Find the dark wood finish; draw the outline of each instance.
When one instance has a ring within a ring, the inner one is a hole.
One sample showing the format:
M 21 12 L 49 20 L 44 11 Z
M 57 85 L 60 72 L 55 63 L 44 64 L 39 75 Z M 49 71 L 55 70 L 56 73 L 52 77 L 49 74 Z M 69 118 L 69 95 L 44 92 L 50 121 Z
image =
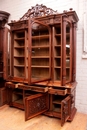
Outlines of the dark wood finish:
M 36 116 L 37 115 L 38 115 L 48 110 L 49 108 L 49 100 L 48 93 L 44 94 L 40 94 L 32 95 L 27 98 L 25 98 L 25 120 L 27 120 L 31 118 Z
M 68 119 L 68 121 L 72 121 L 76 112 L 75 103 L 75 99 L 76 83 L 75 79 L 76 71 L 76 25 L 78 21 L 78 17 L 75 11 L 71 10 L 67 11 L 63 11 L 65 12 L 59 14 L 58 12 L 46 7 L 46 6 L 37 4 L 37 5 L 28 10 L 20 19 L 19 21 L 13 21 L 9 23 L 11 35 L 11 41 L 9 54 L 10 66 L 9 73 L 6 80 L 7 80 L 6 86 L 8 90 L 8 101 L 10 106 L 16 107 L 24 110 L 25 108 L 25 120 L 32 118 L 37 115 L 43 113 L 46 115 L 54 117 L 61 118 L 61 125 L 63 125 Z M 45 106 L 44 108 L 42 107 Z
M 2 106 L 7 103 L 7 88 L 5 86 L 5 81 L 4 83 L 3 79 L 0 78 L 0 106 Z
M 7 90 L 5 86 L 5 81 L 6 77 L 5 79 L 5 74 L 7 74 L 6 70 L 7 66 L 6 60 L 4 58 L 6 55 L 5 50 L 7 50 L 7 46 L 5 46 L 7 42 L 7 38 L 6 35 L 7 37 L 5 25 L 7 23 L 8 19 L 8 18 L 10 14 L 4 11 L 0 11 L 0 106 L 1 106 L 7 103 Z

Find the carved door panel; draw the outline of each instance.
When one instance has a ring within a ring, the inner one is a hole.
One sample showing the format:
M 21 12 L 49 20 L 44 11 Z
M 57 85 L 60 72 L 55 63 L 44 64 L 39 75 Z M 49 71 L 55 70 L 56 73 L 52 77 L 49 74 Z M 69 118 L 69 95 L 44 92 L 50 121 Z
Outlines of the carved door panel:
M 68 119 L 70 115 L 71 111 L 70 106 L 71 108 L 70 104 L 71 106 L 71 98 L 72 97 L 68 96 L 63 100 L 62 99 L 61 108 L 61 126 L 65 125 L 64 124 Z
M 32 95 L 26 98 L 25 99 L 25 120 L 27 120 L 36 116 L 48 110 L 49 108 L 49 98 L 47 93 L 43 94 L 38 94 Z

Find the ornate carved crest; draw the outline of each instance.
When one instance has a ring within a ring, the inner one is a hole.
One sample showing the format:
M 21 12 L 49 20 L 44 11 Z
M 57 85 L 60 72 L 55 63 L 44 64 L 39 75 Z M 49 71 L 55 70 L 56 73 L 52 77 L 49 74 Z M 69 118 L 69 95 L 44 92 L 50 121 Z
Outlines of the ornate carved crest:
M 20 18 L 20 22 L 22 20 L 26 20 L 30 18 L 37 17 L 45 16 L 55 14 L 59 13 L 58 12 L 53 10 L 49 8 L 48 8 L 42 4 L 40 5 L 36 4 L 36 6 L 35 6 L 30 9 L 24 14 L 22 18 Z

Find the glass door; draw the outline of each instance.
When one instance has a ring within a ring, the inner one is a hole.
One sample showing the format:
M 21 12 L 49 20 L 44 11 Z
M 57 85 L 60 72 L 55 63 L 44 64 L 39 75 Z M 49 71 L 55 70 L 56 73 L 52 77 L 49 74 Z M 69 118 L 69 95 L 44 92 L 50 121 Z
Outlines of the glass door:
M 66 82 L 70 82 L 72 78 L 72 30 L 71 25 L 72 24 L 68 23 L 66 25 Z
M 72 40 L 72 23 L 68 18 L 64 17 L 63 24 L 63 36 L 62 51 L 62 55 L 63 53 L 62 58 L 62 68 L 63 66 L 62 71 L 62 85 L 66 85 L 65 84 L 72 81 L 72 56 L 73 58 L 72 51 L 72 43 L 73 45 Z
M 29 27 L 31 27 L 31 29 L 29 29 L 29 84 L 31 83 L 35 83 L 37 82 L 49 80 L 51 79 L 51 32 L 49 27 L 41 22 L 34 20 L 35 21 L 30 22 L 32 21 L 29 21 Z

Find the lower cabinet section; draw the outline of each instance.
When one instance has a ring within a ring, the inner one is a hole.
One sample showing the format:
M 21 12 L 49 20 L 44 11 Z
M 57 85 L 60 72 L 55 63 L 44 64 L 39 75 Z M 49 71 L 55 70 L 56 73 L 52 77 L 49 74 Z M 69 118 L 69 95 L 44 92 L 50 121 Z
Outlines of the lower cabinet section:
M 25 110 L 25 120 L 27 120 L 36 116 L 43 113 L 45 115 L 53 117 L 60 118 L 61 120 L 61 126 L 63 126 L 66 121 L 72 121 L 76 112 L 75 103 L 75 86 L 74 86 L 71 88 L 57 88 L 44 86 L 40 85 L 30 86 L 23 84 L 8 82 L 7 81 L 6 85 L 8 92 L 8 102 L 9 106 L 15 107 L 18 108 Z
M 71 105 L 71 99 L 70 95 L 62 96 L 64 97 L 57 95 L 50 95 L 50 107 L 49 111 L 48 111 L 43 114 L 54 117 L 61 118 L 61 125 L 63 125 L 68 119 L 70 115 L 71 111 L 70 103 Z

